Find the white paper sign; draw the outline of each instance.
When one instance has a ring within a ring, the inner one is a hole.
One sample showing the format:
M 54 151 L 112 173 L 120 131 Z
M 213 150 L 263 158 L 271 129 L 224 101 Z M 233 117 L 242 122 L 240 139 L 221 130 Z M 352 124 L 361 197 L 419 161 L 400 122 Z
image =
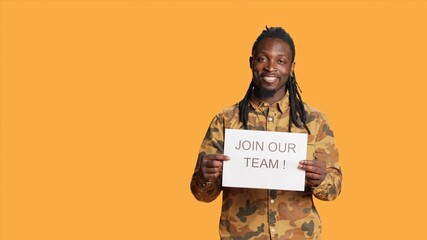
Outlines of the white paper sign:
M 226 129 L 225 132 L 224 154 L 230 157 L 230 161 L 224 161 L 222 185 L 228 187 L 255 188 L 300 191 L 303 191 L 305 182 L 305 171 L 297 168 L 299 161 L 306 159 L 307 145 L 307 134 L 249 130 Z

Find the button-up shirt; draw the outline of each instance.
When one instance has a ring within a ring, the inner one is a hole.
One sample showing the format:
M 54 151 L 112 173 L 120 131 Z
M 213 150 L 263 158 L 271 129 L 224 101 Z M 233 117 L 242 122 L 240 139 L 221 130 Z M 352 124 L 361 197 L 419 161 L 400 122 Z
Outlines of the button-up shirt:
M 243 129 L 242 124 L 239 118 L 238 104 L 235 104 L 215 116 L 210 125 L 200 148 L 197 162 L 191 183 L 191 190 L 196 199 L 200 201 L 209 202 L 215 200 L 222 191 L 223 193 L 222 208 L 220 219 L 220 235 L 222 240 L 242 239 L 252 239 L 256 240 L 269 239 L 281 240 L 286 239 L 321 239 L 321 222 L 313 202 L 312 196 L 322 200 L 333 200 L 341 193 L 342 174 L 338 159 L 338 154 L 333 132 L 324 114 L 309 105 L 304 104 L 307 115 L 306 124 L 311 133 L 308 137 L 307 154 L 307 160 L 325 161 L 326 165 L 327 175 L 320 185 L 314 188 L 306 186 L 304 191 L 291 191 L 267 189 L 221 187 L 221 176 L 213 181 L 205 181 L 199 167 L 202 157 L 207 154 L 223 153 L 225 129 Z M 264 102 L 252 95 L 248 120 L 248 129 L 268 131 L 289 132 L 289 105 L 288 94 L 281 100 L 272 104 Z M 290 132 L 307 133 L 306 129 L 297 127 L 293 125 Z

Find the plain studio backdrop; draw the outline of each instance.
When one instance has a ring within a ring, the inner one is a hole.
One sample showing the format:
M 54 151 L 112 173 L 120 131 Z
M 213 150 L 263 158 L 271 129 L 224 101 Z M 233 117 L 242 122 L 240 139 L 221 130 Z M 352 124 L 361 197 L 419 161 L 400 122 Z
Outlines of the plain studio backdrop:
M 343 193 L 333 202 L 315 201 L 323 222 L 323 239 L 420 239 L 424 224 L 418 217 L 426 215 L 424 190 L 426 161 L 424 154 L 426 130 L 426 42 L 427 2 L 423 1 L 85 1 L 1 1 L 0 7 L 1 146 L 1 234 L 1 240 L 114 239 L 217 239 L 221 197 L 209 204 L 197 202 L 190 193 L 189 185 L 199 147 L 210 121 L 216 113 L 240 100 L 245 93 L 251 78 L 248 60 L 253 42 L 266 26 L 283 26 L 294 38 L 296 45 L 296 74 L 305 101 L 326 113 L 335 132 L 343 173 Z

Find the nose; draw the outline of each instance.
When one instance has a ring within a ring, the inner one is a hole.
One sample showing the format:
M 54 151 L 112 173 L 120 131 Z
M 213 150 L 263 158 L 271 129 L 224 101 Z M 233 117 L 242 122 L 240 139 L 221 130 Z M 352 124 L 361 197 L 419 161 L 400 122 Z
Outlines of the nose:
M 273 72 L 277 70 L 277 63 L 276 65 L 275 61 L 270 61 L 272 60 L 268 61 L 264 68 L 266 71 Z

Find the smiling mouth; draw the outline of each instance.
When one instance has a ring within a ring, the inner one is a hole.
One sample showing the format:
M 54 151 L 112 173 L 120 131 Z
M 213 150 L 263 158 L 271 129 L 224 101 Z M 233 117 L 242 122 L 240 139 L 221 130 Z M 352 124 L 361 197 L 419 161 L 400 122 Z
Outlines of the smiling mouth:
M 265 82 L 271 83 L 276 81 L 280 78 L 276 77 L 270 77 L 266 76 L 262 78 Z

